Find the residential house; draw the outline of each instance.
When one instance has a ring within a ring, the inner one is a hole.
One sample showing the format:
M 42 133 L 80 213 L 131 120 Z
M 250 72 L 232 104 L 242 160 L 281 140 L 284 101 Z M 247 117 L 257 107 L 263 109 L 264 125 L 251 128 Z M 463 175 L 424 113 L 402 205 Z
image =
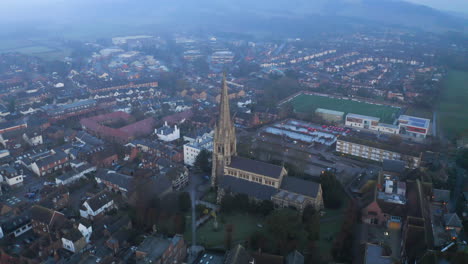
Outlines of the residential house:
M 14 237 L 14 238 L 18 237 L 28 231 L 32 229 L 31 217 L 30 216 L 28 212 L 27 212 L 20 215 L 11 217 L 3 217 L 2 221 L 0 223 L 0 239 L 4 237 Z
M 32 223 L 32 227 L 35 233 L 41 235 L 48 235 L 55 232 L 55 231 L 60 230 L 70 224 L 67 218 L 61 213 L 38 205 L 34 205 L 30 210 Z
M 114 201 L 109 192 L 105 191 L 104 191 L 95 195 L 89 199 L 84 202 L 80 209 L 80 213 L 81 217 L 89 219 L 92 219 L 107 211 L 108 211 L 113 208 L 114 208 Z
M 90 157 L 91 163 L 97 167 L 108 167 L 114 165 L 118 160 L 118 155 L 115 151 L 108 149 L 104 149 L 104 150 L 97 152 L 93 153 Z
M 176 140 L 180 138 L 180 129 L 175 124 L 173 128 L 168 125 L 167 120 L 164 125 L 161 128 L 155 129 L 155 133 L 161 141 L 170 142 Z
M 86 219 L 83 218 L 79 220 L 78 229 L 81 233 L 85 239 L 87 243 L 89 243 L 92 235 L 93 231 L 92 223 Z
M 446 230 L 454 230 L 457 235 L 458 235 L 463 227 L 462 223 L 460 219 L 456 213 L 448 213 L 444 215 L 444 219 L 445 225 Z
M 182 235 L 175 235 L 172 239 L 168 239 L 157 237 L 152 236 L 146 237 L 144 241 L 138 246 L 135 252 L 137 263 L 143 263 L 166 264 L 172 264 L 183 263 L 186 257 L 187 253 L 187 246 L 184 239 Z
M 56 150 L 58 151 L 53 150 L 49 151 L 44 151 L 36 153 L 32 156 L 28 156 L 21 160 L 21 162 L 37 175 L 40 176 L 44 176 L 53 172 L 63 169 L 69 165 L 69 158 L 67 154 L 62 151 Z
M 84 249 L 87 243 L 85 238 L 79 230 L 75 228 L 72 228 L 67 230 L 63 230 L 63 234 L 61 238 L 63 248 L 68 250 L 74 253 L 78 253 Z
M 59 185 L 67 185 L 72 183 L 86 176 L 86 174 L 96 171 L 96 167 L 86 162 L 82 162 L 77 166 L 72 167 L 72 170 L 65 173 L 59 176 L 55 179 L 56 184 Z
M 6 183 L 7 184 L 12 187 L 15 186 L 20 186 L 23 184 L 24 176 L 22 172 L 22 170 L 19 170 L 13 166 L 9 165 L 4 165 L 0 167 L 0 173 Z
M 22 137 L 23 137 L 23 140 L 31 146 L 35 146 L 42 145 L 43 143 L 43 138 L 41 133 L 37 131 L 29 131 L 25 133 L 24 133 Z

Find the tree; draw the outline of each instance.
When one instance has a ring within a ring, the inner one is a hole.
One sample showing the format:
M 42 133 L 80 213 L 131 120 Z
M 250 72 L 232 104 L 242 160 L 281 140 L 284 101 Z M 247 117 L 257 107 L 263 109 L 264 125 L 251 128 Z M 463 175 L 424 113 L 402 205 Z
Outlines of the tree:
M 267 229 L 275 238 L 279 249 L 282 254 L 289 252 L 295 244 L 294 242 L 299 238 L 303 228 L 299 217 L 298 212 L 291 209 L 280 209 L 274 211 L 267 217 L 266 221 Z
M 229 213 L 235 210 L 236 206 L 235 201 L 233 196 L 229 194 L 225 194 L 222 199 L 221 202 L 221 211 L 225 213 Z
M 459 152 L 456 162 L 457 160 L 457 165 L 467 170 L 468 170 L 468 149 L 463 149 L 465 150 L 460 151 L 460 154 Z
M 280 118 L 284 118 L 293 117 L 294 115 L 294 108 L 291 102 L 287 102 L 287 103 L 281 105 L 280 109 L 279 110 L 279 114 Z
M 320 178 L 323 191 L 323 198 L 325 207 L 335 209 L 341 207 L 342 203 L 342 198 L 343 194 L 341 185 L 332 172 L 328 171 L 324 171 L 321 175 Z
M 210 160 L 211 154 L 208 150 L 204 149 L 200 151 L 200 152 L 197 156 L 194 165 L 195 170 L 201 173 L 210 173 L 212 168 L 211 169 L 211 164 Z
M 272 201 L 270 200 L 264 200 L 258 204 L 257 212 L 265 216 L 269 215 L 274 209 L 274 205 Z
M 234 230 L 234 225 L 232 224 L 227 224 L 225 227 L 225 236 L 224 240 L 225 244 L 225 249 L 227 250 L 231 249 L 232 245 L 232 234 Z
M 244 211 L 249 210 L 250 206 L 250 201 L 247 195 L 245 194 L 239 193 L 234 196 L 235 206 L 235 208 L 234 209 L 238 211 Z
M 182 212 L 188 212 L 191 207 L 191 200 L 190 196 L 188 192 L 183 192 L 179 194 L 178 201 L 179 210 Z
M 320 225 L 320 216 L 313 206 L 309 205 L 304 208 L 302 220 L 306 230 L 308 233 L 308 239 L 312 241 L 315 241 L 319 239 Z

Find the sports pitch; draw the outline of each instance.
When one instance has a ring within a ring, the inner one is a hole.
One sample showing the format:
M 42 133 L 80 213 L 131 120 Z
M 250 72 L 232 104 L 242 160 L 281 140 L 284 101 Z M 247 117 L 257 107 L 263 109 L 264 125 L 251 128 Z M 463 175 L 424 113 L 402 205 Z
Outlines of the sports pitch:
M 397 118 L 400 108 L 385 105 L 381 105 L 344 99 L 341 99 L 324 96 L 305 94 L 300 94 L 290 101 L 296 112 L 309 113 L 313 113 L 317 108 L 321 108 L 338 111 L 345 112 L 344 114 L 351 113 L 376 117 L 380 117 L 380 122 L 387 123 L 392 123 Z

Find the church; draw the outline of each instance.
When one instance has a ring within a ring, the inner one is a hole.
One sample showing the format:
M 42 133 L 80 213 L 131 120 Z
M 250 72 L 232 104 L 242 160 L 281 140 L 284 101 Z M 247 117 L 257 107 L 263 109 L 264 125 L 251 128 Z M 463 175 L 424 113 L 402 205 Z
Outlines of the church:
M 246 195 L 251 199 L 260 201 L 263 200 L 271 200 L 277 208 L 288 207 L 292 207 L 302 212 L 305 207 L 311 205 L 317 210 L 323 209 L 323 202 L 321 185 L 317 183 L 293 177 L 289 177 L 284 167 L 237 156 L 235 127 L 230 115 L 228 88 L 224 77 L 222 83 L 222 89 L 220 101 L 220 110 L 219 117 L 215 126 L 215 131 L 213 145 L 212 170 L 211 183 L 212 187 L 217 187 L 218 192 L 217 197 L 218 204 L 226 193 L 233 194 L 241 193 Z

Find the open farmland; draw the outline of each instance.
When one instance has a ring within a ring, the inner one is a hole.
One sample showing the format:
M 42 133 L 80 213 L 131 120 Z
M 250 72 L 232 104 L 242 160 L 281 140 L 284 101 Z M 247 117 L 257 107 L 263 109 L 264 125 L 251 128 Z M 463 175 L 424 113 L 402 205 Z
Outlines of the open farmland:
M 400 108 L 386 105 L 375 104 L 347 99 L 342 99 L 325 96 L 306 94 L 301 94 L 290 100 L 296 112 L 313 113 L 318 108 L 322 108 L 350 113 L 379 117 L 381 122 L 388 123 L 392 123 L 398 115 Z

